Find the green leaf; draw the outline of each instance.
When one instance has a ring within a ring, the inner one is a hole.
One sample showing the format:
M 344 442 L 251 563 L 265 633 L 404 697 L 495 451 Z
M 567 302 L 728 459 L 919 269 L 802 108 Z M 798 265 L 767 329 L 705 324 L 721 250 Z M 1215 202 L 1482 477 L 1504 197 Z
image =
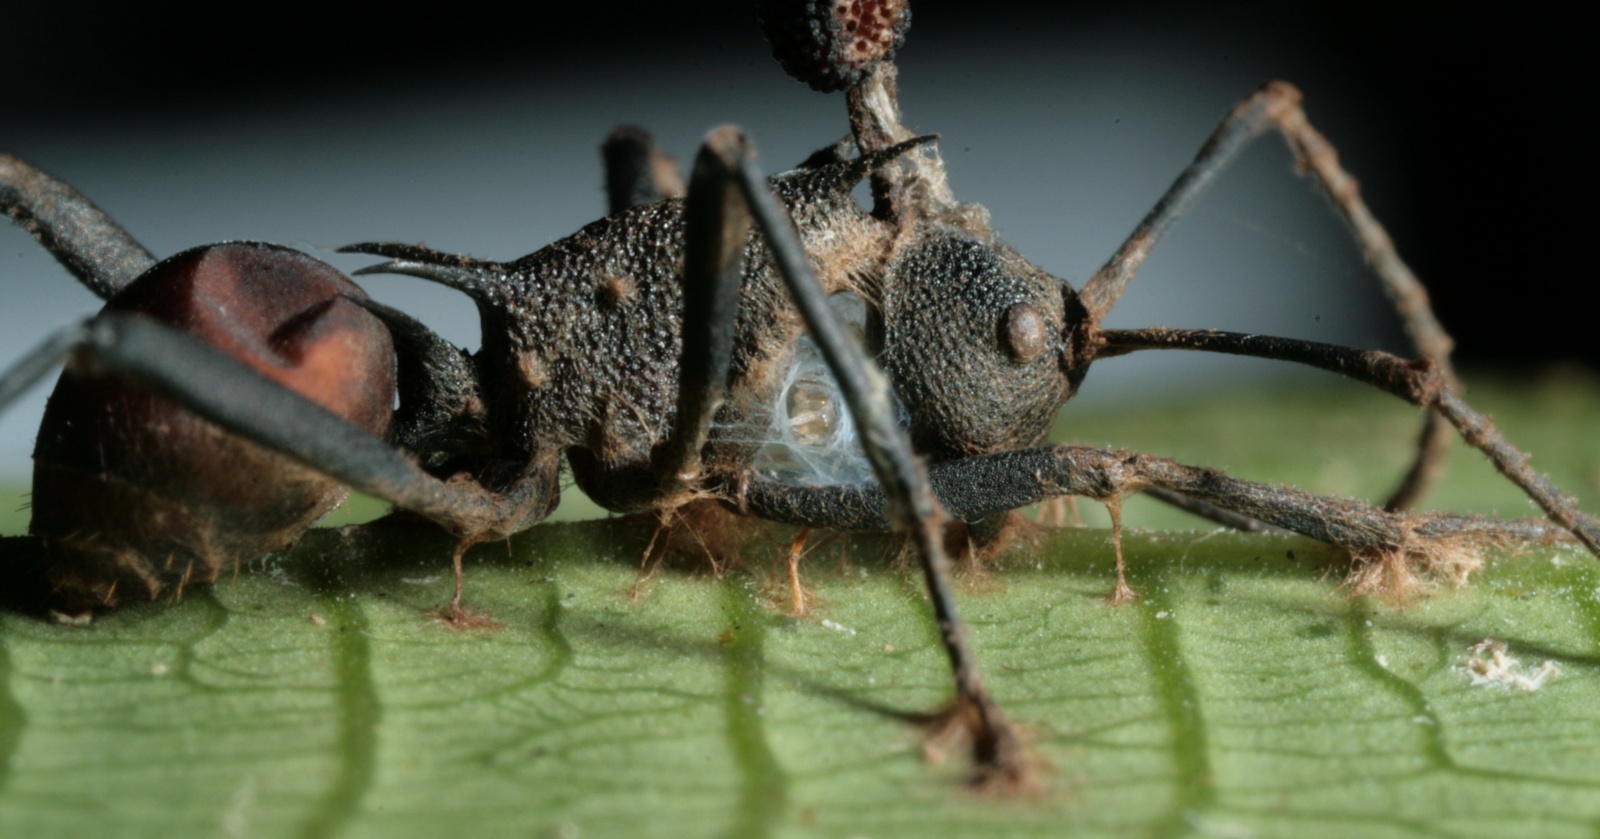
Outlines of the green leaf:
M 1126 544 L 1137 604 L 1108 607 L 1112 558 L 1103 529 L 1063 530 L 1016 549 L 1000 567 L 963 580 L 961 600 L 991 687 L 1044 763 L 1045 793 L 1027 799 L 987 799 L 964 789 L 961 755 L 934 766 L 905 714 L 935 710 L 949 695 L 947 670 L 916 576 L 886 538 L 815 539 L 803 573 L 819 604 L 812 618 L 786 617 L 781 566 L 792 530 L 760 528 L 737 567 L 715 574 L 690 556 L 642 580 L 637 569 L 652 528 L 614 520 L 549 525 L 469 555 L 467 600 L 501 627 L 461 632 L 431 618 L 450 595 L 448 539 L 405 524 L 313 533 L 292 555 L 265 559 L 212 587 L 188 590 L 179 601 L 123 609 L 83 629 L 53 625 L 26 614 L 0 613 L 0 836 L 768 836 L 1223 836 L 1596 835 L 1600 815 L 1600 564 L 1573 548 L 1547 547 L 1493 559 L 1474 584 L 1401 608 L 1347 596 L 1337 554 L 1305 540 L 1220 534 L 1150 504 L 1129 513 L 1166 529 L 1132 532 Z M 1078 417 L 1068 434 L 1226 467 L 1247 478 L 1292 480 L 1319 491 L 1381 495 L 1402 466 L 1418 417 L 1341 387 L 1317 393 L 1226 394 L 1142 413 Z M 1472 396 L 1567 489 L 1591 498 L 1600 487 L 1600 389 L 1579 381 L 1494 388 Z M 1525 502 L 1466 451 L 1435 499 L 1448 508 L 1524 514 Z M 1465 670 L 1475 643 L 1498 638 L 1529 673 L 1548 660 L 1561 670 L 1535 691 L 1475 684 Z

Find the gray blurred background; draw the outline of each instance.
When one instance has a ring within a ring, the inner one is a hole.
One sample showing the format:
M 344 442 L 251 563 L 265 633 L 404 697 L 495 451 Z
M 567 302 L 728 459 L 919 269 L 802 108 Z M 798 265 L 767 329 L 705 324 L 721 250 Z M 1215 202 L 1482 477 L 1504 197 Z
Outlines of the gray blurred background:
M 325 6 L 275 5 L 222 20 L 134 9 L 131 4 L 13 4 L 0 14 L 8 68 L 0 84 L 0 145 L 86 191 L 158 256 L 221 239 L 258 239 L 299 247 L 349 270 L 371 262 L 330 253 L 347 242 L 397 239 L 490 258 L 513 258 L 569 233 L 603 213 L 597 143 L 617 123 L 641 123 L 684 160 L 710 126 L 734 121 L 751 132 L 769 170 L 781 169 L 846 132 L 842 102 L 789 81 L 768 57 L 750 2 L 591 4 L 553 19 L 456 3 L 427 17 L 337 17 Z M 1592 176 L 1573 169 L 1592 155 L 1565 122 L 1568 110 L 1594 100 L 1559 30 L 1534 20 L 1449 18 L 1416 4 L 1096 4 L 919 2 L 901 65 L 902 109 L 913 130 L 939 133 L 958 197 L 987 204 L 1002 235 L 1040 265 L 1079 286 L 1137 222 L 1232 104 L 1269 78 L 1287 78 L 1304 88 L 1312 120 L 1330 137 L 1433 296 L 1467 366 L 1597 364 L 1580 289 L 1590 275 L 1565 233 Z M 1272 137 L 1258 145 L 1157 251 L 1109 323 L 1227 328 L 1402 350 L 1385 301 L 1320 197 L 1293 175 L 1284 145 Z M 97 304 L 23 234 L 0 227 L 0 363 L 13 359 L 55 327 L 92 312 Z M 1144 354 L 1099 365 L 1084 386 L 1085 409 L 1162 390 L 1245 386 L 1267 375 L 1314 375 L 1249 361 Z M 476 346 L 476 317 L 464 297 L 406 278 L 373 277 L 363 285 L 466 346 Z M 24 482 L 44 388 L 0 418 L 0 482 Z

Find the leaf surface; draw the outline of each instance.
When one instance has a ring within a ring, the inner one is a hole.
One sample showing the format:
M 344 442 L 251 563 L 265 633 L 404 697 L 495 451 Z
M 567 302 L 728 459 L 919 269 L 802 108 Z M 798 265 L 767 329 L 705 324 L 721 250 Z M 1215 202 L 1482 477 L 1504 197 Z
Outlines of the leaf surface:
M 430 617 L 449 598 L 448 541 L 407 525 L 313 533 L 292 555 L 269 558 L 178 601 L 123 609 L 86 628 L 55 626 L 23 613 L 0 613 L 0 836 L 435 836 L 463 832 L 525 836 L 1405 836 L 1596 835 L 1600 814 L 1600 565 L 1578 550 L 1555 546 L 1495 557 L 1473 584 L 1400 608 L 1346 595 L 1336 553 L 1304 540 L 1216 533 L 1148 504 L 1130 514 L 1169 529 L 1132 532 L 1126 546 L 1138 603 L 1109 607 L 1111 555 L 1103 529 L 1061 530 L 1012 552 L 1000 567 L 963 580 L 962 602 L 993 693 L 1028 730 L 1047 788 L 1039 797 L 995 800 L 965 791 L 959 748 L 941 765 L 924 760 L 925 736 L 905 715 L 935 710 L 948 696 L 946 668 L 921 590 L 890 539 L 864 536 L 814 540 L 804 576 L 819 605 L 811 618 L 786 617 L 780 565 L 792 531 L 777 529 L 752 539 L 741 564 L 718 575 L 687 559 L 641 579 L 637 566 L 651 529 L 612 520 L 547 525 L 469 556 L 468 601 L 500 628 L 456 631 Z M 1291 479 L 1320 491 L 1380 495 L 1403 463 L 1417 417 L 1338 391 L 1332 397 L 1229 397 L 1141 415 L 1085 416 L 1069 433 L 1221 466 L 1253 479 Z M 1593 497 L 1600 479 L 1596 389 L 1567 385 L 1474 394 L 1562 486 Z M 1464 451 L 1436 500 L 1458 510 L 1526 512 L 1516 492 Z M 1533 692 L 1476 684 L 1464 669 L 1475 643 L 1498 638 L 1529 674 L 1549 660 L 1560 672 Z

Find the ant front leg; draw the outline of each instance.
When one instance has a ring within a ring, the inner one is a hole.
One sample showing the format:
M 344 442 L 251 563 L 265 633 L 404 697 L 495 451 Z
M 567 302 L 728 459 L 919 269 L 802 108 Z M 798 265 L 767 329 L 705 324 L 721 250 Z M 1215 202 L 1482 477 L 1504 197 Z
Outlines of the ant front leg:
M 1535 520 L 1499 520 L 1460 515 L 1388 512 L 1359 502 L 1316 495 L 1291 487 L 1249 482 L 1210 468 L 1185 465 L 1160 457 L 1067 445 L 1056 445 L 968 457 L 931 466 L 928 474 L 941 503 L 955 517 L 983 518 L 1060 496 L 1079 496 L 1109 502 L 1157 488 L 1344 549 L 1379 573 L 1359 575 L 1358 590 L 1380 587 L 1379 579 L 1399 580 L 1385 592 L 1401 599 L 1409 592 L 1405 581 L 1411 579 L 1408 561 L 1421 560 L 1425 568 L 1459 579 L 1472 567 L 1471 558 L 1478 547 L 1514 542 L 1541 542 L 1565 535 L 1553 523 Z M 800 487 L 757 476 L 746 483 L 741 500 L 753 515 L 802 526 L 826 526 L 847 530 L 882 531 L 890 525 L 881 488 L 864 484 L 823 487 Z
M 793 226 L 755 166 L 747 142 L 736 130 L 724 129 L 711 133 L 699 162 L 716 166 L 708 175 L 738 187 L 746 210 L 768 244 L 772 261 L 784 279 L 812 337 L 838 381 L 846 403 L 859 428 L 883 498 L 889 528 L 909 535 L 916 549 L 955 682 L 956 698 L 947 719 L 971 731 L 979 783 L 1010 787 L 1029 783 L 1029 765 L 1021 739 L 985 687 L 951 588 L 951 563 L 944 546 L 943 531 L 947 519 L 905 431 L 897 424 L 888 380 L 851 340 L 837 314 L 831 309 Z M 741 487 L 754 475 L 730 475 L 729 496 L 741 500 Z M 835 526 L 824 518 L 816 526 Z
M 1296 362 L 1334 372 L 1378 388 L 1426 410 L 1455 428 L 1467 443 L 1482 451 L 1500 471 L 1541 507 L 1552 521 L 1569 531 L 1595 555 L 1600 558 L 1600 521 L 1580 511 L 1574 498 L 1553 485 L 1548 478 L 1532 469 L 1527 457 L 1496 430 L 1490 420 L 1473 410 L 1453 391 L 1452 380 L 1429 359 L 1414 363 L 1380 351 L 1360 350 L 1307 341 L 1206 330 L 1156 328 L 1143 330 L 1107 330 L 1101 333 L 1104 357 L 1144 349 L 1173 349 L 1215 352 Z
M 1086 284 L 1081 296 L 1097 328 L 1161 237 L 1253 139 L 1273 128 L 1282 134 L 1302 169 L 1310 173 L 1333 203 L 1395 306 L 1414 349 L 1433 362 L 1452 393 L 1462 391 L 1448 358 L 1453 344 L 1431 311 L 1426 290 L 1399 256 L 1391 239 L 1361 198 L 1356 180 L 1341 168 L 1335 149 L 1307 120 L 1300 91 L 1286 82 L 1272 81 L 1236 106 L 1217 128 L 1194 159 L 1114 255 Z M 1415 457 L 1404 478 L 1385 503 L 1386 510 L 1405 510 L 1420 500 L 1442 472 L 1451 437 L 1449 423 L 1437 413 L 1428 414 Z M 1179 503 L 1187 509 L 1230 526 L 1244 524 L 1221 513 L 1213 515 L 1201 505 Z
M 980 518 L 1063 494 L 1115 501 L 1128 493 L 1154 490 L 1349 549 L 1362 560 L 1378 560 L 1379 574 L 1402 580 L 1408 578 L 1407 561 L 1418 558 L 1428 567 L 1484 546 L 1511 541 L 1545 540 L 1561 533 L 1546 523 L 1384 512 L 1359 503 L 1317 496 L 1296 489 L 1246 482 L 1218 472 L 1142 455 L 1125 455 L 1072 446 L 1055 446 L 971 457 L 934 466 L 931 476 L 940 498 L 955 517 Z M 1579 510 L 1576 501 L 1530 467 L 1527 457 L 1501 436 L 1490 421 L 1463 403 L 1429 359 L 1414 363 L 1389 354 L 1288 339 L 1212 331 L 1159 329 L 1101 332 L 1102 358 L 1142 349 L 1187 349 L 1292 361 L 1329 370 L 1372 385 L 1441 416 L 1544 510 L 1550 520 L 1600 557 L 1600 520 Z M 881 498 L 859 487 L 811 489 L 758 481 L 747 488 L 745 502 L 759 515 L 804 526 L 821 522 L 847 529 L 878 529 L 885 524 Z M 1392 594 L 1404 595 L 1403 584 Z

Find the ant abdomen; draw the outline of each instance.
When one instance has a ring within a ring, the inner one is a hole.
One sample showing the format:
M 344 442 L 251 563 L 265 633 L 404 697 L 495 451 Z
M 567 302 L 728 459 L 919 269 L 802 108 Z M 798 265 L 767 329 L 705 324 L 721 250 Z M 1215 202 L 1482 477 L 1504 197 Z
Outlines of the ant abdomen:
M 336 481 L 235 436 L 137 383 L 118 376 L 78 376 L 70 364 L 50 398 L 35 449 L 32 532 L 44 540 L 52 607 L 67 616 L 178 591 L 187 583 L 213 581 L 224 568 L 291 543 L 347 494 Z M 230 243 L 192 249 L 161 262 L 111 298 L 104 311 L 136 312 L 197 337 L 379 438 L 388 433 L 395 388 L 393 350 L 388 331 L 378 319 L 346 297 L 363 297 L 363 292 L 334 268 L 294 250 L 256 243 Z

